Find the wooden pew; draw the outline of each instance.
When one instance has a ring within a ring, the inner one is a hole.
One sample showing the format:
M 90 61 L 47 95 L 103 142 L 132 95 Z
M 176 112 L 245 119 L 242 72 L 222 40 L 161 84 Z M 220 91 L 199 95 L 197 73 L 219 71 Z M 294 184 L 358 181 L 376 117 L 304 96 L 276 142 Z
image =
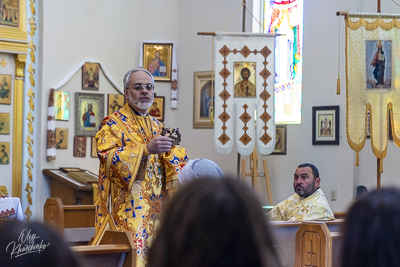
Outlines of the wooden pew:
M 308 266 L 323 267 L 327 267 L 338 266 L 339 254 L 339 247 L 338 243 L 334 245 L 334 240 L 338 240 L 341 235 L 337 232 L 330 232 L 325 222 L 317 221 L 304 221 L 300 226 L 296 234 L 296 244 L 295 263 L 295 267 L 304 267 Z M 332 250 L 335 245 L 336 250 Z M 335 263 L 333 264 L 334 259 Z
M 72 242 L 78 244 L 88 244 L 90 239 L 94 235 L 95 217 L 95 205 L 64 205 L 60 198 L 48 198 L 44 206 L 44 224 L 51 226 L 64 236 L 67 242 Z
M 333 212 L 336 219 L 345 219 L 345 218 L 347 214 L 347 212 Z
M 119 266 L 128 267 L 134 267 L 136 264 L 136 248 L 132 238 L 131 234 L 127 232 L 111 231 L 107 230 L 100 241 L 100 244 L 92 246 L 91 245 L 77 246 L 72 246 L 71 249 L 79 255 L 82 266 L 93 267 L 101 266 L 104 267 L 121 267 Z
M 276 245 L 279 253 L 285 264 L 290 267 L 295 266 L 296 244 L 296 234 L 303 222 L 298 221 L 294 222 L 286 221 L 280 221 L 278 222 L 271 222 L 269 223 L 272 228 L 272 233 L 276 241 Z M 343 219 L 337 219 L 330 221 L 323 221 L 326 225 L 331 233 L 339 232 L 343 221 Z M 336 247 L 334 245 L 334 250 Z

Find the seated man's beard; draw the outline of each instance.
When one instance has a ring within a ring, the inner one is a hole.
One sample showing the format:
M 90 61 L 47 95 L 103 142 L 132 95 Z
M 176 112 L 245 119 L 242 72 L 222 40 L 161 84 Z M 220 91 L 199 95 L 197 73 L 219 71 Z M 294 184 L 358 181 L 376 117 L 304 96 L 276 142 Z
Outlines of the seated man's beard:
M 315 190 L 314 191 L 315 185 L 315 180 L 314 182 L 308 185 L 309 186 L 305 186 L 297 185 L 299 186 L 295 188 L 295 192 L 301 197 L 306 197 L 312 194 Z

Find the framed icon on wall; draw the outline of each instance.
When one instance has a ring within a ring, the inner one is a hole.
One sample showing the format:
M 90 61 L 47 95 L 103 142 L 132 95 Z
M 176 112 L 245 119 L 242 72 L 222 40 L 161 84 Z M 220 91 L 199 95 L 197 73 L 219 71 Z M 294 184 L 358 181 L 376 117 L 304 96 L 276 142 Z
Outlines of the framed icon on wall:
M 143 68 L 148 70 L 153 76 L 155 81 L 171 81 L 172 55 L 173 43 L 168 44 L 164 43 L 143 43 Z

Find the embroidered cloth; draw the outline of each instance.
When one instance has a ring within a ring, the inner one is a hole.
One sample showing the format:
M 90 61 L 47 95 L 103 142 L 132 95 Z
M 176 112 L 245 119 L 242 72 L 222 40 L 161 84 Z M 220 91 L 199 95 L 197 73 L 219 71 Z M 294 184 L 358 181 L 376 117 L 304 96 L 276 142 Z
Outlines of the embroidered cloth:
M 227 154 L 231 152 L 235 140 L 238 152 L 242 155 L 251 155 L 256 144 L 259 152 L 264 155 L 270 154 L 274 150 L 275 142 L 274 99 L 274 50 L 275 34 L 223 33 L 218 33 L 214 39 L 215 63 L 215 105 L 214 134 L 215 148 L 219 154 Z
M 387 153 L 389 126 L 389 113 L 391 113 L 391 122 L 394 142 L 400 147 L 400 84 L 395 78 L 400 76 L 400 59 L 397 55 L 400 47 L 400 16 L 387 14 L 349 14 L 345 16 L 346 29 L 346 127 L 347 140 L 350 146 L 357 153 L 363 149 L 368 132 L 371 138 L 371 145 L 374 155 L 379 159 L 385 158 Z M 368 130 L 368 120 L 370 125 Z

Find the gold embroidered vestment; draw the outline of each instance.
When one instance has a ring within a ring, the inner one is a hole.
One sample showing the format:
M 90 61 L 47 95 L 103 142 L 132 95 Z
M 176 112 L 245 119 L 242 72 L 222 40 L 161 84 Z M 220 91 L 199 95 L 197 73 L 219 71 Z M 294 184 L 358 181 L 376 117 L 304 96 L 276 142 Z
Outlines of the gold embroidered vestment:
M 127 103 L 123 108 L 103 119 L 100 129 L 96 135 L 98 155 L 100 159 L 98 194 L 96 206 L 96 236 L 101 234 L 102 227 L 110 216 L 118 231 L 130 231 L 137 248 L 137 266 L 144 266 L 149 247 L 154 238 L 154 234 L 159 224 L 162 203 L 166 192 L 173 192 L 178 184 L 178 173 L 186 163 L 188 159 L 185 149 L 175 145 L 169 153 L 149 154 L 146 144 L 154 137 L 159 136 L 163 125 L 157 120 L 149 115 L 145 116 L 137 115 Z

